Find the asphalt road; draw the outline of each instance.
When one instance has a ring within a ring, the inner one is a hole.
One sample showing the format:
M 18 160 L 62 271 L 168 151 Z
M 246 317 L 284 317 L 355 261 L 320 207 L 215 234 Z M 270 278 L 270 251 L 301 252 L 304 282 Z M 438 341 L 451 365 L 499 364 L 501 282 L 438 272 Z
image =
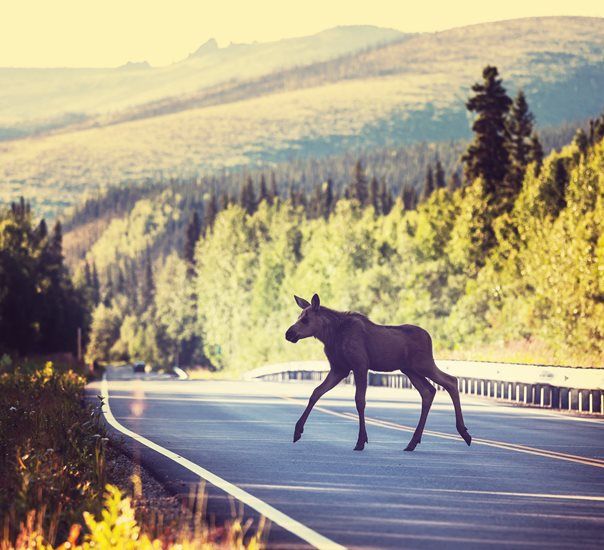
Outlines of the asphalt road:
M 446 394 L 437 393 L 422 442 L 413 453 L 402 452 L 419 417 L 420 397 L 414 390 L 368 387 L 367 410 L 369 443 L 363 452 L 353 452 L 358 428 L 352 386 L 341 385 L 325 396 L 311 414 L 301 441 L 292 444 L 293 428 L 315 384 L 306 382 L 289 383 L 194 381 L 127 379 L 132 373 L 115 369 L 108 373 L 109 408 L 120 425 L 236 486 L 324 539 L 318 546 L 329 546 L 328 541 L 350 548 L 464 548 L 503 547 L 602 548 L 604 539 L 604 421 L 568 416 L 553 412 L 509 406 L 462 396 L 466 424 L 474 439 L 470 448 L 456 434 L 452 405 Z M 175 490 L 184 493 L 200 476 L 167 457 L 127 438 L 140 458 Z M 268 541 L 272 548 L 309 546 L 286 528 L 273 524 Z M 225 492 L 210 485 L 208 510 L 219 519 L 228 513 Z M 245 506 L 244 516 L 257 517 L 257 513 Z

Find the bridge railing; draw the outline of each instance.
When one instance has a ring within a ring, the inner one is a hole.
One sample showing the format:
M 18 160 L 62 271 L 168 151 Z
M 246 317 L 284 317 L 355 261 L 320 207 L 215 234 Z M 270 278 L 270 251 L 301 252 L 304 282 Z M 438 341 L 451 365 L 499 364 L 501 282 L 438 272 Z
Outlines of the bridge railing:
M 471 361 L 445 360 L 438 360 L 437 364 L 441 370 L 457 377 L 460 393 L 551 409 L 574 411 L 604 416 L 604 369 Z M 310 380 L 321 381 L 326 375 L 330 367 L 326 361 L 301 361 L 269 365 L 247 372 L 244 378 L 278 382 Z M 370 371 L 368 381 L 369 385 L 399 388 L 408 388 L 412 387 L 408 377 L 401 373 L 382 373 Z M 355 383 L 351 374 L 346 379 L 346 383 Z M 435 385 L 436 389 L 443 390 L 439 385 Z

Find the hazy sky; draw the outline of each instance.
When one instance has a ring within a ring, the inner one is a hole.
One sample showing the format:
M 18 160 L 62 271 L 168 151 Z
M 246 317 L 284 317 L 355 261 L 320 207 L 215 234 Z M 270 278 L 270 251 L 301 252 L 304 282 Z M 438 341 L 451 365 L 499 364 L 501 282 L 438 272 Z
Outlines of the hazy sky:
M 235 42 L 266 41 L 309 34 L 337 25 L 368 24 L 415 32 L 440 30 L 467 24 L 528 16 L 567 15 L 604 16 L 604 2 L 592 0 L 510 0 L 494 3 L 487 0 L 298 0 L 164 0 L 0 0 L 0 66 L 116 66 L 126 62 L 147 60 L 154 65 L 164 65 L 181 59 L 212 36 L 222 45 Z

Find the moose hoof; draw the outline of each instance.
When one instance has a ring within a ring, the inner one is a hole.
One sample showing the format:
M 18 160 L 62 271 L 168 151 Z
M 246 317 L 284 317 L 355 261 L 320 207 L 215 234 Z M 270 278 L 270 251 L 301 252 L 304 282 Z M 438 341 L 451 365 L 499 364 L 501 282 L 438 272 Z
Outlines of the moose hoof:
M 410 452 L 413 451 L 420 442 L 421 441 L 417 441 L 411 440 L 408 444 L 404 451 Z
M 301 437 L 303 432 L 303 428 L 296 428 L 294 433 L 293 440 L 294 443 L 298 441 Z
M 364 450 L 365 443 L 357 443 L 354 449 L 354 451 L 360 451 Z
M 471 444 L 472 438 L 467 429 L 464 429 L 460 434 L 468 446 L 472 445 Z

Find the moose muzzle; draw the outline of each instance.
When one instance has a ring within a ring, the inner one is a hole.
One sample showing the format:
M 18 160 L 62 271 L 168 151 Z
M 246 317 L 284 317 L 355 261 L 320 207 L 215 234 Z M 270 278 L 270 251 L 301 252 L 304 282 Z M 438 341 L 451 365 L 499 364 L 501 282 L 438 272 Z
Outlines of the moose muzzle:
M 286 331 L 285 336 L 286 340 L 290 342 L 295 343 L 299 340 L 299 337 L 293 327 L 291 327 Z

